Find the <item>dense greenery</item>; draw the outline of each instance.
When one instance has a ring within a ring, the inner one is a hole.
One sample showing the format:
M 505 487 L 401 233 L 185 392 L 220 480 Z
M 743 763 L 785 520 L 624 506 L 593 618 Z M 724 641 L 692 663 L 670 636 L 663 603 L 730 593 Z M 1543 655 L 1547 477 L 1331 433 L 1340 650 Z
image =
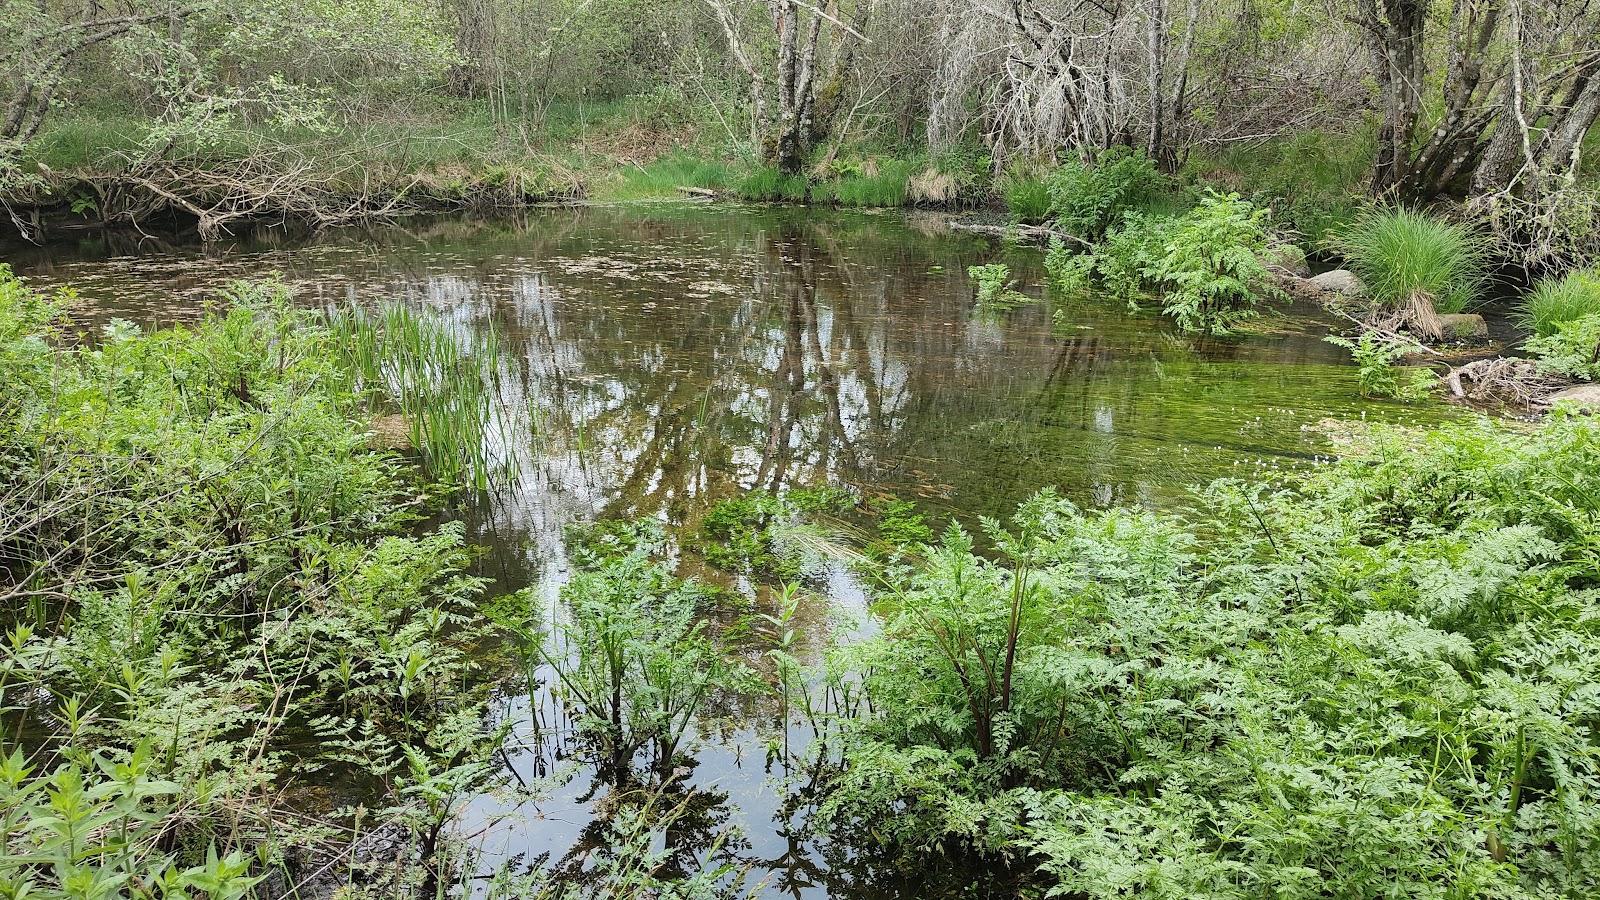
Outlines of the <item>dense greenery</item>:
M 1077 253 L 1076 246 L 1056 241 L 1045 261 L 1052 283 L 1057 290 L 1068 294 L 1092 286 L 1137 306 L 1146 297 L 1159 299 L 1163 311 L 1187 331 L 1225 333 L 1254 315 L 1257 304 L 1278 294 L 1265 263 L 1271 238 L 1267 223 L 1268 213 L 1233 194 L 1206 193 L 1191 209 L 1177 216 L 1124 212 L 1122 226 L 1109 230 L 1101 242 Z
M 1478 224 L 1504 256 L 1535 269 L 1582 267 L 1600 236 L 1594 145 L 1600 92 L 1588 75 L 1599 52 L 1597 11 L 1575 0 L 1545 0 L 1514 18 L 1483 4 L 1385 6 L 1362 0 L 1338 0 L 1328 10 L 1205 0 L 1180 9 L 1163 0 L 1090 8 L 1060 0 L 993 6 L 966 0 L 842 0 L 821 6 L 799 0 L 447 0 L 335 0 L 291 8 L 264 0 L 127 0 L 116 6 L 5 0 L 0 48 L 0 195 L 7 227 L 35 236 L 64 214 L 128 224 L 177 215 L 210 238 L 259 218 L 289 218 L 323 226 L 435 207 L 507 207 L 553 198 L 648 199 L 677 196 L 681 188 L 848 206 L 965 205 L 1005 199 L 1020 222 L 1053 222 L 1091 242 L 1169 184 L 1238 193 L 1317 244 L 1375 201 L 1449 205 L 1460 219 Z
M 1524 299 L 1522 323 L 1529 332 L 1540 337 L 1549 337 L 1562 325 L 1591 315 L 1600 314 L 1600 269 L 1591 268 L 1570 273 L 1562 277 L 1540 279 Z
M 1563 418 L 1530 435 L 1483 422 L 1428 434 L 1376 433 L 1364 452 L 1285 489 L 1221 482 L 1205 491 L 1206 517 L 1192 521 L 1132 510 L 1086 511 L 1046 492 L 1022 505 L 1011 524 L 985 523 L 981 543 L 953 525 L 935 542 L 912 547 L 911 563 L 875 569 L 882 634 L 842 650 L 832 669 L 856 673 L 864 699 L 840 720 L 819 822 L 835 838 L 880 846 L 906 860 L 965 849 L 1033 869 L 1054 894 L 1094 897 L 1587 897 L 1600 888 L 1600 747 L 1595 738 L 1597 660 L 1595 526 L 1600 427 Z

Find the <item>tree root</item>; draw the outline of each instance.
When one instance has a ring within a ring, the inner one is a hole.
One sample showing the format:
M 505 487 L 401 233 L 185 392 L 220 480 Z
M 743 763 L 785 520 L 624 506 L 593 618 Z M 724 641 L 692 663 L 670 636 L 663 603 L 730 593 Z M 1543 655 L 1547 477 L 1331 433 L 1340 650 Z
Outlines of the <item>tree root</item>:
M 1545 405 L 1548 396 L 1570 385 L 1566 381 L 1543 374 L 1532 360 L 1504 357 L 1492 357 L 1471 362 L 1451 370 L 1444 379 L 1454 398 L 1471 402 L 1515 406 L 1530 411 Z

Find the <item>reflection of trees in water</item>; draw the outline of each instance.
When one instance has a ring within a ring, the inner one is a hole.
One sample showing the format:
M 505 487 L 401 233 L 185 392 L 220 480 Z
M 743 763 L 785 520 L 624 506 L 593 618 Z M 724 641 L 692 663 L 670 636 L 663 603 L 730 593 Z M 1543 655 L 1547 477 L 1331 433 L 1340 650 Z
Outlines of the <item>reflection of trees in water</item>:
M 560 526 L 576 517 L 643 515 L 689 520 L 713 500 L 751 486 L 774 488 L 832 478 L 919 497 L 948 509 L 997 512 L 1039 485 L 1058 484 L 1080 499 L 1141 499 L 1165 488 L 1173 464 L 1210 474 L 1241 454 L 1299 452 L 1306 443 L 1297 430 L 1308 408 L 1350 409 L 1345 383 L 1327 377 L 1335 352 L 1311 338 L 1179 338 L 1149 318 L 1130 318 L 1114 304 L 1076 302 L 1054 330 L 1044 305 L 998 314 L 974 312 L 964 271 L 986 245 L 969 238 L 927 237 L 888 217 L 689 207 L 641 210 L 595 209 L 539 211 L 511 220 L 417 219 L 389 228 L 301 239 L 261 236 L 218 249 L 217 265 L 194 265 L 164 257 L 107 273 L 95 291 L 140 281 L 147 295 L 166 283 L 192 290 L 201 282 L 279 268 L 317 303 L 408 297 L 455 320 L 467 341 L 474 330 L 493 325 L 512 360 L 508 389 L 531 399 L 541 424 L 503 449 L 523 456 L 524 474 L 485 513 L 497 539 L 518 543 L 532 560 L 561 556 Z M 1006 257 L 1027 281 L 1037 281 L 1036 264 L 1025 254 Z M 1297 370 L 1321 369 L 1320 378 L 1293 380 Z M 51 262 L 67 278 L 72 265 Z

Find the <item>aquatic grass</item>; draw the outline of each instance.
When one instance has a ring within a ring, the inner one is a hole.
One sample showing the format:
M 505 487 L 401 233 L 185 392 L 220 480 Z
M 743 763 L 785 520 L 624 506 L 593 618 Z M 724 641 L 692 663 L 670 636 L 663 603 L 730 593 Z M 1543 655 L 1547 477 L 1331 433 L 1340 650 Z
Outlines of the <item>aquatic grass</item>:
M 1374 301 L 1385 309 L 1398 309 L 1428 301 L 1436 313 L 1461 313 L 1482 293 L 1487 281 L 1488 242 L 1469 228 L 1402 207 L 1368 210 L 1335 237 L 1331 246 L 1347 258 L 1348 267 L 1360 277 Z
M 507 439 L 514 431 L 513 406 L 506 401 L 502 387 L 500 345 L 495 331 L 474 332 L 466 338 L 437 317 L 395 302 L 373 312 L 359 306 L 332 311 L 327 318 L 348 369 L 354 375 L 358 389 L 396 409 L 405 419 L 409 436 L 433 478 L 486 491 L 493 478 L 510 479 L 520 467 Z
M 1561 325 L 1600 313 L 1600 265 L 1561 277 L 1541 279 L 1523 301 L 1523 306 L 1518 318 L 1519 324 L 1536 336 L 1549 337 L 1557 333 Z

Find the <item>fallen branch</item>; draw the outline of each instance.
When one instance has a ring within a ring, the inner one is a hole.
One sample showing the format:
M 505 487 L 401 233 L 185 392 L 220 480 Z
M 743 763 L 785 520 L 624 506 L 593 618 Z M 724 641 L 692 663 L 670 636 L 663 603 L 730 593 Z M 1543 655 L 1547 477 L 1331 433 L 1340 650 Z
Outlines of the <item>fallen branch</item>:
M 950 229 L 954 230 L 1045 244 L 1053 240 L 1075 244 L 1085 249 L 1094 249 L 1092 243 L 1067 232 L 1047 226 L 1018 224 L 1008 225 L 992 225 L 950 220 L 947 224 Z
M 1531 409 L 1544 404 L 1549 395 L 1567 386 L 1567 382 L 1543 374 L 1532 360 L 1518 358 L 1493 357 L 1474 361 L 1452 369 L 1443 379 L 1454 397 L 1459 400 L 1510 403 Z

